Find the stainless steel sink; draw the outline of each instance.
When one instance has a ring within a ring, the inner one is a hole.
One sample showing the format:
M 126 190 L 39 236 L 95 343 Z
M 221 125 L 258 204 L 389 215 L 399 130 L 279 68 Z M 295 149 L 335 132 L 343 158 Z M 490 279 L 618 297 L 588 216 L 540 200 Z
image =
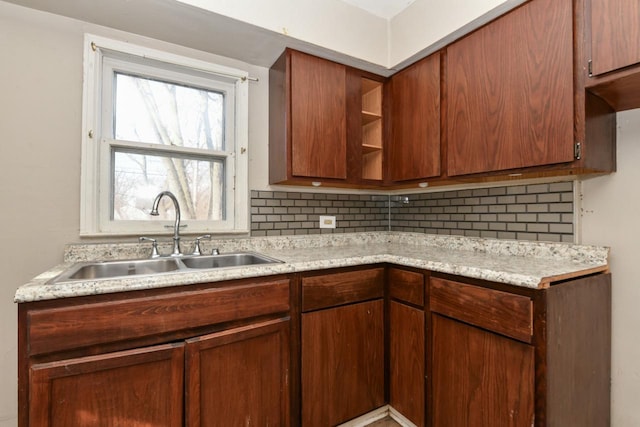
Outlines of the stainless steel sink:
M 179 271 L 187 271 L 195 269 L 213 269 L 239 267 L 276 263 L 281 263 L 282 261 L 260 254 L 251 252 L 242 252 L 207 256 L 189 256 L 154 259 L 94 262 L 88 262 L 76 264 L 49 282 L 54 283 L 87 280 L 94 280 L 116 278 L 139 275 L 151 275 Z
M 242 253 L 233 253 L 216 255 L 188 257 L 182 258 L 181 261 L 187 268 L 194 269 L 211 269 L 231 267 L 236 267 L 256 265 L 275 263 L 281 263 L 282 261 L 260 254 L 248 252 L 244 252 Z
M 55 282 L 74 280 L 79 280 L 102 279 L 135 275 L 142 275 L 164 273 L 179 270 L 180 266 L 177 259 L 151 259 L 149 260 L 133 260 L 85 263 L 77 264 L 57 277 Z

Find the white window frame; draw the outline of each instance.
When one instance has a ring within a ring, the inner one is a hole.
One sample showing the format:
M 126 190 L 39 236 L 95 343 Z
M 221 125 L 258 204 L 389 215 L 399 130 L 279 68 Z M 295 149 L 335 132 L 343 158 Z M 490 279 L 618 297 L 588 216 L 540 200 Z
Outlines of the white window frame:
M 248 72 L 162 51 L 93 35 L 86 33 L 84 43 L 84 62 L 82 146 L 81 197 L 80 236 L 168 234 L 172 232 L 173 221 L 115 221 L 111 219 L 112 148 L 144 149 L 147 154 L 181 154 L 197 155 L 205 150 L 128 141 L 116 140 L 111 134 L 112 96 L 102 96 L 102 91 L 111 93 L 114 71 L 137 72 L 147 76 L 151 69 L 153 76 L 162 79 L 187 83 L 225 93 L 225 110 L 229 119 L 225 128 L 225 147 L 223 151 L 207 151 L 207 155 L 225 159 L 225 219 L 218 221 L 181 221 L 186 227 L 180 231 L 184 234 L 207 233 L 248 233 Z

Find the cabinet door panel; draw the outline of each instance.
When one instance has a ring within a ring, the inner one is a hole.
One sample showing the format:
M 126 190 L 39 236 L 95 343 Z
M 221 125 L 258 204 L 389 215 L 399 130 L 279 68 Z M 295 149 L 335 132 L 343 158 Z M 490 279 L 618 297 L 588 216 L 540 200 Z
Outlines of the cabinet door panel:
M 292 172 L 293 176 L 343 179 L 347 178 L 346 163 L 347 150 L 346 131 L 346 67 L 323 59 L 292 51 L 291 56 L 291 106 Z
M 392 136 L 389 146 L 389 173 L 392 181 L 400 181 L 440 176 L 440 53 L 435 53 L 393 76 L 391 80 L 391 116 L 392 124 L 391 128 Z
M 640 62 L 640 3 L 636 0 L 590 0 L 591 12 L 592 73 L 596 75 L 601 74 L 631 65 Z
M 241 327 L 188 340 L 186 352 L 186 394 L 187 426 L 199 427 L 218 426 L 281 426 L 285 427 L 289 425 L 289 387 L 288 383 L 289 361 L 289 322 L 287 318 Z
M 183 390 L 184 344 L 175 344 L 148 348 L 33 365 L 30 371 L 30 402 L 29 425 L 40 427 L 87 427 L 98 426 L 161 427 L 181 427 L 183 422 Z
M 302 426 L 307 427 L 323 427 L 336 425 L 368 412 L 384 404 L 384 305 L 382 299 L 357 304 L 302 314 Z
M 448 175 L 453 176 L 567 162 L 573 161 L 573 57 L 572 0 L 536 0 L 527 3 L 448 47 L 446 73 L 448 164 Z
M 529 427 L 533 425 L 534 411 L 534 346 L 531 346 L 432 313 L 433 342 L 432 357 L 433 427 Z
M 389 321 L 390 329 L 389 333 L 390 347 L 389 351 L 390 363 L 389 381 L 390 385 L 390 405 L 417 426 L 421 427 L 425 425 L 425 363 L 424 344 L 425 340 L 424 327 L 424 312 L 420 310 L 392 301 L 390 302 Z

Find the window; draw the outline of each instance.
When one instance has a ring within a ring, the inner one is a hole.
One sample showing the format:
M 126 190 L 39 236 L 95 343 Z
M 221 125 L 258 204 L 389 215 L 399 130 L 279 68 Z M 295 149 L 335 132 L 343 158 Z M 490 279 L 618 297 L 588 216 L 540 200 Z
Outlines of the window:
M 246 72 L 109 39 L 87 35 L 85 39 L 85 54 L 81 223 L 81 235 L 165 233 L 173 225 L 174 209 L 170 200 L 163 199 L 159 217 L 149 216 L 154 197 L 163 190 L 170 190 L 180 202 L 184 233 L 248 232 L 247 183 L 248 81 Z

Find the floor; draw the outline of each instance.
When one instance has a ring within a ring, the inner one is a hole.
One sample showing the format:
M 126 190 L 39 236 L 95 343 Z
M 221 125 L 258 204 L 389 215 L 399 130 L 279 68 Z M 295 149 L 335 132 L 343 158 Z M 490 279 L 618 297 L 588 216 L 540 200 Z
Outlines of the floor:
M 386 418 L 373 422 L 374 423 L 368 425 L 367 427 L 399 427 L 400 425 L 390 417 L 384 417 Z

